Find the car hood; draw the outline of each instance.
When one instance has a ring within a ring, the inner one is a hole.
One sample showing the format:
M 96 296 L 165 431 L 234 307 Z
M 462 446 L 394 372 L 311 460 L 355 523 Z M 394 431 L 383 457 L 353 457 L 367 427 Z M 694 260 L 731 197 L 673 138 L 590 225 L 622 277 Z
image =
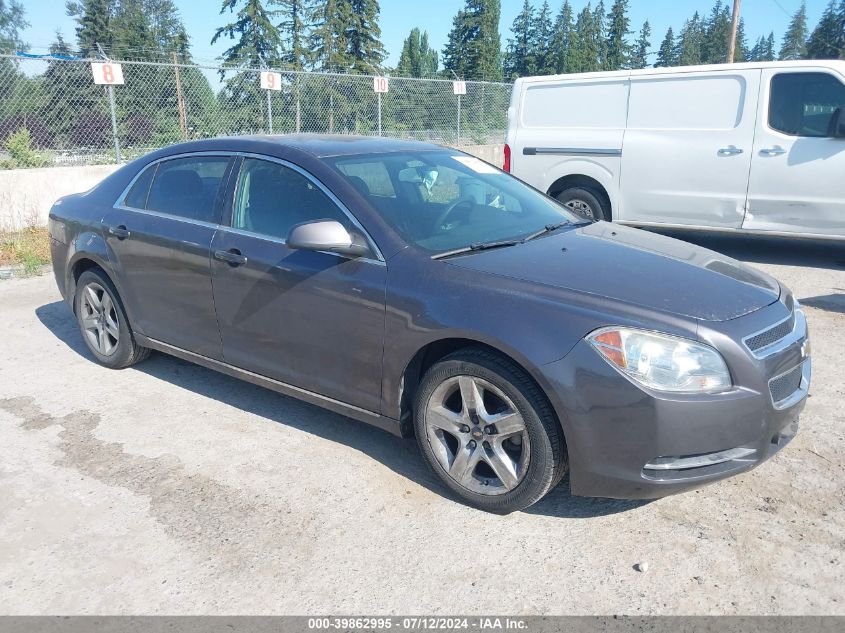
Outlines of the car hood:
M 448 260 L 449 264 L 472 270 L 599 296 L 681 316 L 710 321 L 730 320 L 755 311 L 777 301 L 780 295 L 780 286 L 774 279 L 728 257 L 689 243 L 641 230 L 605 222 L 600 222 L 573 229 L 566 229 L 511 247 L 482 251 Z

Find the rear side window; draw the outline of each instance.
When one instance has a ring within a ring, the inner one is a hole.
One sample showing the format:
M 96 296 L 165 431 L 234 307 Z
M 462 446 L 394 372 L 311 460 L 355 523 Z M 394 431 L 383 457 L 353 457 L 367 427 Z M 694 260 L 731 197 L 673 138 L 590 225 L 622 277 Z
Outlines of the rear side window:
M 146 209 L 189 219 L 207 222 L 217 222 L 217 198 L 229 161 L 228 157 L 203 156 L 181 158 L 159 163 L 147 198 Z
M 845 106 L 845 85 L 830 74 L 819 72 L 783 73 L 775 75 L 771 81 L 769 109 L 769 126 L 773 129 L 792 136 L 811 137 L 823 137 L 832 136 L 831 129 L 834 114 L 837 109 Z
M 286 240 L 291 228 L 300 223 L 325 219 L 338 221 L 348 229 L 352 229 L 349 219 L 325 193 L 310 180 L 295 170 L 277 163 L 247 157 L 243 162 L 234 201 L 232 227 Z
M 148 195 L 153 178 L 157 168 L 157 163 L 146 168 L 137 179 L 123 201 L 123 206 L 138 209 L 145 209 Z

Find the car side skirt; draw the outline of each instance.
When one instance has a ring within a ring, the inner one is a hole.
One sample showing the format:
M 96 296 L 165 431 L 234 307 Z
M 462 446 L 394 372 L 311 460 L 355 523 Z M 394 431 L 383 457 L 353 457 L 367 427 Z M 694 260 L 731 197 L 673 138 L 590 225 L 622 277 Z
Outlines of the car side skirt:
M 139 345 L 192 362 L 205 367 L 297 399 L 374 426 L 400 437 L 407 437 L 411 435 L 410 424 L 361 408 L 279 381 L 237 367 L 148 337 L 139 333 L 134 333 L 134 337 Z

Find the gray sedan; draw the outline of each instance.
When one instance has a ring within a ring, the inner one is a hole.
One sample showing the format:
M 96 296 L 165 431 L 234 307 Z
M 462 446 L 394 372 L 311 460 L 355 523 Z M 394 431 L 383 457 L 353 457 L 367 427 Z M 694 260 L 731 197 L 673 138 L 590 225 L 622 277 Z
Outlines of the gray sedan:
M 431 469 L 458 498 L 481 509 L 503 513 L 525 508 L 540 499 L 567 474 L 574 495 L 653 499 L 751 469 L 793 438 L 809 386 L 811 364 L 805 317 L 790 292 L 775 280 L 724 256 L 686 243 L 605 222 L 585 222 L 552 199 L 473 156 L 429 144 L 357 137 L 294 136 L 223 138 L 186 143 L 154 152 L 118 170 L 91 191 L 59 199 L 50 214 L 53 263 L 58 286 L 73 310 L 93 359 L 117 370 L 141 361 L 153 350 L 180 357 L 415 439 Z

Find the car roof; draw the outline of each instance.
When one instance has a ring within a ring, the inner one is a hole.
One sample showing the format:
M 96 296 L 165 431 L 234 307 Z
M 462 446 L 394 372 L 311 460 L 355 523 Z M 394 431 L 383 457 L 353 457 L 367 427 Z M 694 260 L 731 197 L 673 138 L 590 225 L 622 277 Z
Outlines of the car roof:
M 193 141 L 169 147 L 167 153 L 215 150 L 236 151 L 259 151 L 271 153 L 287 150 L 292 150 L 305 153 L 317 158 L 387 153 L 407 151 L 424 151 L 443 150 L 444 147 L 431 143 L 409 140 L 354 135 L 332 134 L 289 134 L 287 135 L 251 135 L 222 137 Z

